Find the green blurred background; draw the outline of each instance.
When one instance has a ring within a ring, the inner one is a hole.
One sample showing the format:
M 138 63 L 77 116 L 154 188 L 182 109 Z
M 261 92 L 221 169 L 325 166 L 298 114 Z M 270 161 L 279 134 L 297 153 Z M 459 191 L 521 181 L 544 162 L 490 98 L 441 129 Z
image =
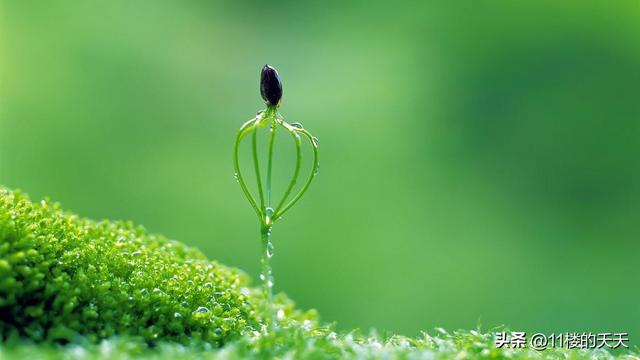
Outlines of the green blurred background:
M 265 62 L 278 67 L 284 83 L 283 115 L 290 121 L 300 121 L 320 139 L 322 169 L 302 202 L 274 229 L 276 290 L 287 292 L 302 308 L 317 308 L 325 321 L 337 321 L 340 329 L 373 327 L 415 336 L 420 329 L 489 327 L 504 324 L 515 330 L 550 332 L 573 331 L 629 331 L 632 344 L 640 333 L 640 45 L 640 2 L 589 2 L 303 1 L 0 1 L 0 183 L 29 192 L 33 198 L 48 196 L 74 211 L 92 218 L 130 219 L 152 230 L 199 247 L 210 257 L 243 269 L 256 278 L 259 252 L 258 224 L 233 177 L 231 151 L 235 130 L 263 106 L 258 90 L 258 72 Z

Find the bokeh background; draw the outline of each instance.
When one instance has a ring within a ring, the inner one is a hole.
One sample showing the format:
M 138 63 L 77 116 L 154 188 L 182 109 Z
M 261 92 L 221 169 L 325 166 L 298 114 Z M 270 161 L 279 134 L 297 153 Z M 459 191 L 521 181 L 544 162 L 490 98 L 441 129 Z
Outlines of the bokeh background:
M 336 321 L 340 329 L 371 327 L 415 336 L 420 329 L 490 327 L 504 324 L 515 330 L 550 332 L 573 331 L 629 331 L 634 344 L 640 333 L 640 9 L 639 2 L 492 1 L 488 2 L 346 1 L 43 1 L 35 2 L 0 0 L 0 183 L 40 198 L 48 195 L 69 209 L 92 218 L 130 219 L 152 230 L 201 248 L 209 256 L 257 277 L 259 249 L 257 221 L 233 178 L 231 150 L 236 129 L 263 106 L 258 90 L 259 69 L 267 62 L 279 68 L 284 84 L 282 113 L 290 121 L 300 121 L 320 139 L 322 170 L 306 197 L 274 230 L 276 289 L 287 292 L 302 308 L 317 308 L 325 321 Z

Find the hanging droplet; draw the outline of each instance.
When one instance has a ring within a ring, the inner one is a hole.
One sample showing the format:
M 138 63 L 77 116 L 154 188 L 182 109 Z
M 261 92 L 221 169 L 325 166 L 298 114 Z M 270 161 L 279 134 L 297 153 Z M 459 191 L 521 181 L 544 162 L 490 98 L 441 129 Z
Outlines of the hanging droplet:
M 274 209 L 270 207 L 266 207 L 265 212 L 265 223 L 267 224 L 271 224 L 271 220 L 273 216 L 274 212 Z M 270 228 L 267 230 L 270 231 Z
M 266 254 L 270 259 L 273 255 L 273 244 L 269 241 L 266 246 Z
M 290 125 L 295 128 L 301 130 L 303 130 L 304 129 L 302 124 L 297 122 L 293 123 L 290 124 Z
M 312 137 L 312 140 L 313 146 L 317 148 L 318 146 L 318 138 L 316 137 Z

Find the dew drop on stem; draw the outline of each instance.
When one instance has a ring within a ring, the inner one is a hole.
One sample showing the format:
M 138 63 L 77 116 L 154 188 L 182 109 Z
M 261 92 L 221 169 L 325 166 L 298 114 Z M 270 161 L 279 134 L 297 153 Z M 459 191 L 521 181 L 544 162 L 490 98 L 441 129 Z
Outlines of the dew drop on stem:
M 271 258 L 273 255 L 273 246 L 272 242 L 268 242 L 266 246 L 266 253 L 267 257 Z

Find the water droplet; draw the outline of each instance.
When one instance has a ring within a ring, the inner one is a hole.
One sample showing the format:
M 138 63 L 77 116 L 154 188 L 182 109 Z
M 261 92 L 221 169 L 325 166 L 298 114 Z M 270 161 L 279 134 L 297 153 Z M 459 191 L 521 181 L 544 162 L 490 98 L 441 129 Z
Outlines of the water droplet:
M 282 309 L 280 309 L 277 311 L 277 315 L 276 315 L 278 320 L 280 321 L 284 320 L 285 313 L 284 312 Z
M 136 251 L 132 253 L 131 252 L 131 256 L 136 257 L 142 255 L 142 251 L 140 250 L 138 250 Z
M 293 123 L 290 124 L 290 125 L 295 128 L 301 130 L 303 130 L 304 129 L 302 124 L 297 122 Z
M 144 296 L 148 295 L 148 290 L 145 288 L 144 288 L 139 291 L 142 296 Z
M 318 138 L 316 137 L 312 137 L 312 140 L 313 146 L 317 148 L 318 146 Z
M 316 176 L 318 173 L 320 168 L 320 164 L 318 162 L 315 168 L 314 167 L 314 171 L 313 175 Z
M 267 207 L 265 210 L 265 222 L 266 224 L 270 224 L 274 211 L 274 209 L 270 207 Z M 268 229 L 270 236 L 270 229 Z
M 193 312 L 198 313 L 205 313 L 209 312 L 209 309 L 205 307 L 201 306 L 202 307 L 199 307 Z
M 273 255 L 273 244 L 270 242 L 268 242 L 266 248 L 266 254 L 270 259 Z
M 238 173 L 236 172 L 234 172 L 234 177 L 237 182 L 239 182 L 239 180 Z
M 207 288 L 213 288 L 213 284 L 210 282 L 208 282 L 204 284 L 204 287 Z

